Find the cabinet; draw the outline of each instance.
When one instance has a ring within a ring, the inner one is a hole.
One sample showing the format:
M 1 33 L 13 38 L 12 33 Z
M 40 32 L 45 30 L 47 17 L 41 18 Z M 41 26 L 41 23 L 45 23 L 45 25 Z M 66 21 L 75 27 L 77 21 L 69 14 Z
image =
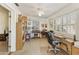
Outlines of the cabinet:
M 25 29 L 27 21 L 27 17 L 23 16 L 20 16 L 17 23 L 16 24 L 16 50 L 18 50 L 22 49 L 22 48 L 24 44 L 25 40 L 24 36 L 25 38 Z

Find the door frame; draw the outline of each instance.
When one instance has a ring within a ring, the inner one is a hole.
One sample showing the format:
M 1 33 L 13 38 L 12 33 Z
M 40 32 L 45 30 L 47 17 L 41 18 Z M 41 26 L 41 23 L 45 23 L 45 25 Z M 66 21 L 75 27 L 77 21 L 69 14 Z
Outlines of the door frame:
M 11 11 L 6 8 L 5 7 L 1 5 L 1 7 L 2 7 L 8 10 L 8 31 L 9 35 L 7 43 L 7 48 L 9 53 L 10 49 L 11 45 L 10 47 L 10 41 L 11 37 L 10 34 L 11 36 L 10 32 L 11 26 L 10 27 L 11 23 L 11 16 L 10 18 L 11 14 Z
M 9 23 L 10 24 L 11 24 L 9 27 L 9 39 L 8 44 L 9 42 L 8 52 L 15 52 L 16 50 L 16 31 L 15 33 L 16 29 L 16 11 L 14 7 L 14 5 L 7 3 L 1 3 L 0 5 L 6 9 L 11 13 L 9 20 L 10 20 Z M 12 5 L 12 6 L 11 7 L 11 5 Z M 14 27 L 14 28 L 13 29 L 13 27 Z

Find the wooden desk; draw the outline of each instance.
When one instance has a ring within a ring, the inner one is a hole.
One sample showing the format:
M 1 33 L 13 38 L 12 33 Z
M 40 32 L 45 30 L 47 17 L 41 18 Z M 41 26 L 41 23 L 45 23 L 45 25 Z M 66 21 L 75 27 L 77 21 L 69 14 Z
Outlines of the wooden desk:
M 74 40 L 73 39 L 65 38 L 65 37 L 61 35 L 62 36 L 58 35 L 55 35 L 55 37 L 59 39 L 64 43 L 67 45 L 68 51 L 66 49 L 65 45 L 61 44 L 61 46 L 59 46 L 71 55 L 79 55 L 79 48 L 75 47 L 74 44 Z
M 62 36 L 58 35 L 54 35 L 55 37 L 60 39 L 64 39 L 64 36 L 60 35 Z
M 72 55 L 79 55 L 79 48 L 72 46 L 73 50 L 72 48 Z
M 70 39 L 65 39 L 64 42 L 65 43 L 67 44 L 68 50 L 67 52 L 71 55 L 72 55 L 72 46 L 74 45 L 74 41 Z
M 69 54 L 71 55 L 72 53 L 72 48 L 74 41 L 71 39 L 67 39 L 63 36 L 59 36 L 55 35 L 55 37 L 59 39 L 63 44 L 62 43 L 60 47 L 64 50 Z

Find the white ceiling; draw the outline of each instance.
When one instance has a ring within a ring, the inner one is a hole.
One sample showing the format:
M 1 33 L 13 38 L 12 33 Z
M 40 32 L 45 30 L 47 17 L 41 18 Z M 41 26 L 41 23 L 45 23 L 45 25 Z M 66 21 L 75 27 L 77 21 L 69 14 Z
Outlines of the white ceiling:
M 38 14 L 38 8 L 39 8 L 43 9 L 41 10 L 44 11 L 44 15 L 40 16 L 44 18 L 48 17 L 56 12 L 65 6 L 69 4 L 65 3 L 19 3 L 19 7 L 18 7 L 23 14 L 23 15 L 35 17 L 39 17 Z

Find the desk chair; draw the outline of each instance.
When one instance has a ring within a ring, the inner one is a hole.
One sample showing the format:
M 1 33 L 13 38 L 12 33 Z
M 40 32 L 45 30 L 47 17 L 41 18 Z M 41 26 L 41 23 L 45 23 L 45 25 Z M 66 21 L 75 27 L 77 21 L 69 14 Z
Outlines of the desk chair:
M 53 35 L 53 38 L 51 32 L 47 32 L 46 34 L 48 34 L 46 36 L 48 40 L 48 42 L 52 47 L 54 49 L 49 49 L 49 51 L 53 51 L 55 55 L 56 54 L 59 53 L 57 52 L 61 50 L 58 48 L 61 42 L 55 39 Z

